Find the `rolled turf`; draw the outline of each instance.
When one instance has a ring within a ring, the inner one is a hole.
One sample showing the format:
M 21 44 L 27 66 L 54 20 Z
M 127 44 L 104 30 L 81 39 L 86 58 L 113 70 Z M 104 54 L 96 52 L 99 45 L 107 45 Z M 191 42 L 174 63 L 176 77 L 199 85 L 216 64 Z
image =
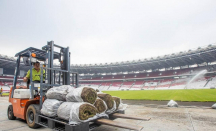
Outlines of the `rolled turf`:
M 84 104 L 80 106 L 79 111 L 79 119 L 82 120 L 86 120 L 96 115 L 97 111 L 97 109 L 93 106 L 89 104 Z
M 120 104 L 120 100 L 121 101 L 119 97 L 112 96 L 114 97 L 112 97 L 113 99 L 116 103 L 116 108 L 117 110 Z
M 98 97 L 105 101 L 105 102 L 107 105 L 108 109 L 112 109 L 114 104 L 114 102 L 112 96 L 108 94 L 102 93 L 98 93 L 98 95 L 97 93 Z
M 95 107 L 92 105 L 85 102 L 65 102 L 63 103 L 62 103 L 58 109 L 57 113 L 58 117 L 65 120 L 69 120 L 69 119 L 73 121 L 77 121 L 77 122 L 81 120 L 86 120 L 96 115 L 97 111 L 96 107 Z
M 84 87 L 81 94 L 81 97 L 85 103 L 86 102 L 93 104 L 95 101 L 97 97 L 97 93 L 94 89 L 86 87 Z
M 99 98 L 97 98 L 95 103 L 94 104 L 95 108 L 96 107 L 98 111 L 98 113 L 102 113 L 102 112 L 106 111 L 106 106 L 104 102 L 104 101 Z
M 87 87 L 82 87 L 80 88 L 76 88 L 70 91 L 66 96 L 66 101 L 69 102 L 86 102 L 91 104 L 95 103 L 95 101 L 97 97 L 97 93 L 94 89 Z

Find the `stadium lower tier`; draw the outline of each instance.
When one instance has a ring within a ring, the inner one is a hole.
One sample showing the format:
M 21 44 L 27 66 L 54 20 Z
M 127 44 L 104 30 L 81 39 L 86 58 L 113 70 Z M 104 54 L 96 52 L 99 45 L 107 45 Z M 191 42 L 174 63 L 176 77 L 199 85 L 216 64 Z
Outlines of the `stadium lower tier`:
M 209 79 L 203 77 L 201 78 L 197 78 L 196 80 L 192 80 L 192 78 L 178 79 L 171 79 L 161 80 L 137 81 L 119 82 L 112 81 L 106 82 L 101 82 L 93 83 L 95 82 L 89 83 L 80 83 L 82 87 L 83 86 L 90 86 L 98 88 L 100 91 L 111 90 L 152 90 L 159 89 L 157 90 L 170 89 L 203 89 L 212 88 L 216 88 L 216 77 L 211 77 L 213 78 Z
M 148 73 L 148 77 L 145 73 L 135 74 L 120 75 L 112 76 L 96 76 L 100 78 L 86 79 L 82 79 L 81 75 L 80 78 L 79 85 L 84 86 L 91 86 L 99 88 L 99 90 L 103 91 L 104 90 L 145 90 L 166 89 L 186 89 L 184 88 L 191 89 L 213 88 L 216 88 L 216 80 L 215 75 L 206 77 L 205 73 L 209 72 L 210 66 L 207 66 L 203 67 L 199 67 L 187 69 L 172 70 L 164 71 L 163 73 L 159 72 L 154 72 Z M 0 87 L 1 87 L 5 88 L 2 90 L 8 91 L 12 86 L 13 82 L 13 76 L 2 75 L 4 76 L 0 76 Z M 26 85 L 26 83 L 22 81 L 23 77 L 19 77 L 20 81 L 16 84 L 21 85 Z M 216 67 L 215 70 L 210 70 L 216 72 Z
M 10 88 L 7 86 L 0 86 L 0 90 L 2 88 L 3 89 L 3 93 L 9 93 L 10 92 Z

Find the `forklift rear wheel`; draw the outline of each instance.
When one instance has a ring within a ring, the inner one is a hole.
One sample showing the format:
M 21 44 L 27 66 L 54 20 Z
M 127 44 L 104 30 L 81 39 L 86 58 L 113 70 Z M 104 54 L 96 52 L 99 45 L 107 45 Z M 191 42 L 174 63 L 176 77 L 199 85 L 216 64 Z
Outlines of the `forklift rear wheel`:
M 14 116 L 13 109 L 12 105 L 9 105 L 8 108 L 7 113 L 9 121 L 10 120 L 15 120 L 17 118 Z
M 34 106 L 32 105 L 30 105 L 27 110 L 26 115 L 26 119 L 27 123 L 30 128 L 38 128 L 39 126 L 39 125 L 35 123 L 36 110 Z

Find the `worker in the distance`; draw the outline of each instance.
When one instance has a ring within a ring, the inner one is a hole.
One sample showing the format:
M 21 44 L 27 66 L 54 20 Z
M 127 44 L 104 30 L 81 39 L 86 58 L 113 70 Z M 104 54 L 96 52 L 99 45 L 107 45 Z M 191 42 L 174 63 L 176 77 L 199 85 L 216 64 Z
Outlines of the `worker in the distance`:
M 2 97 L 3 91 L 2 87 L 1 86 L 0 93 L 1 98 Z
M 41 72 L 40 64 L 38 61 L 35 63 L 33 63 L 34 68 L 32 70 L 32 81 L 36 82 L 40 82 L 40 78 Z M 30 79 L 30 70 L 28 70 L 27 74 L 24 78 L 23 81 L 26 82 Z M 45 70 L 43 70 L 43 82 L 45 79 Z

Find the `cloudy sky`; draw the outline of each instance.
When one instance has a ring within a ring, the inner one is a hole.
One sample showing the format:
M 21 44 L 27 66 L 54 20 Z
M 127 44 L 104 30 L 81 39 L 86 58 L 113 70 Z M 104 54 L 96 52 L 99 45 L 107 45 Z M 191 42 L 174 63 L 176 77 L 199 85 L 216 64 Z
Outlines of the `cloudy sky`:
M 78 1 L 72 0 L 22 0 L 16 1 L 0 0 L 0 54 L 11 56 L 20 51 L 31 46 L 32 47 L 40 48 L 45 45 L 47 41 L 53 40 L 57 44 L 70 47 L 72 64 L 80 64 L 101 63 L 132 60 L 153 57 L 177 52 L 204 46 L 209 44 L 216 43 L 216 0 L 210 0 L 147 0 L 82 0 Z

